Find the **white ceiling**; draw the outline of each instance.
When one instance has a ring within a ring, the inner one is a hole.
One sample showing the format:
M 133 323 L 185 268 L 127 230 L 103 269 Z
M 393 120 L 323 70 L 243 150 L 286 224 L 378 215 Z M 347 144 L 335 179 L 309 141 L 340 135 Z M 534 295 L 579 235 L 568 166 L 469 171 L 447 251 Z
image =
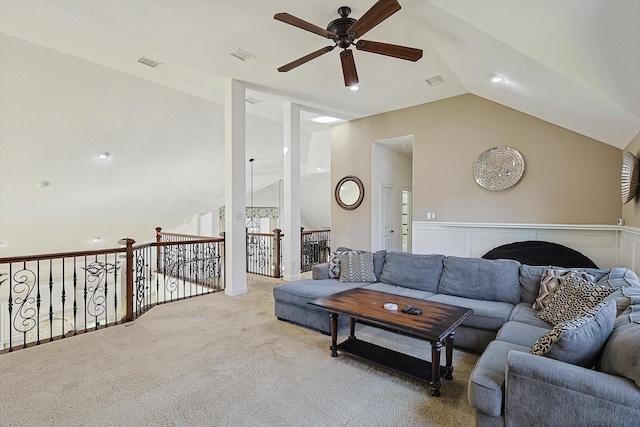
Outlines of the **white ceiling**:
M 331 43 L 327 39 L 272 19 L 275 13 L 287 12 L 323 28 L 337 16 L 337 9 L 344 3 L 352 8 L 352 17 L 358 18 L 372 6 L 374 0 L 129 0 L 86 1 L 82 0 L 0 0 L 0 33 L 103 66 L 105 80 L 127 79 L 113 76 L 113 70 L 174 90 L 177 97 L 196 97 L 201 101 L 189 101 L 191 106 L 204 101 L 201 111 L 218 114 L 207 102 L 223 103 L 224 85 L 230 78 L 247 82 L 249 96 L 263 101 L 246 107 L 249 113 L 281 123 L 284 102 L 301 103 L 307 110 L 302 125 L 308 132 L 327 128 L 306 121 L 320 111 L 344 119 L 362 117 L 467 93 L 472 93 L 529 114 L 622 149 L 640 132 L 640 30 L 640 0 L 399 0 L 402 9 L 365 35 L 365 39 L 420 48 L 425 52 L 422 59 L 414 63 L 359 51 L 354 53 L 362 90 L 353 93 L 345 88 L 337 49 L 287 73 L 276 72 L 278 67 Z M 0 51 L 0 64 L 5 73 L 0 102 L 4 102 L 0 145 L 12 144 L 7 135 L 30 140 L 29 149 L 38 150 L 44 128 L 31 135 L 33 124 L 18 129 L 14 119 L 30 111 L 6 112 L 18 105 L 28 110 L 32 98 L 21 103 L 7 85 L 15 82 L 29 64 L 7 64 L 5 52 Z M 131 139 L 130 111 L 126 105 L 111 110 L 109 138 L 116 141 Z M 146 139 L 138 134 L 137 152 L 154 152 L 156 164 L 170 163 L 176 154 L 162 145 L 161 135 Z M 62 103 L 69 116 L 94 110 L 101 100 L 89 95 L 83 104 L 81 94 L 74 94 L 72 101 Z M 177 108 L 156 108 L 144 119 L 154 121 L 159 129 L 180 114 Z M 239 47 L 256 57 L 244 63 L 229 54 Z M 114 204 L 126 202 L 118 196 L 140 197 L 133 191 L 114 191 L 110 198 Z M 136 62 L 141 55 L 164 63 L 155 70 Z M 71 171 L 76 167 L 61 156 L 56 164 L 59 171 Z M 268 156 L 282 147 L 276 137 L 273 150 L 260 146 L 257 154 Z M 54 95 L 42 97 L 43 87 L 32 101 L 55 103 Z M 446 83 L 430 87 L 424 80 L 439 75 Z M 169 179 L 164 190 L 175 196 L 181 192 Z M 64 79 L 65 64 L 57 64 L 56 71 L 62 73 L 47 79 Z M 498 85 L 489 80 L 494 73 L 503 76 L 507 81 Z M 204 207 L 196 203 L 184 203 L 194 214 Z M 3 199 L 3 216 L 16 201 Z M 0 242 L 6 229 L 6 217 L 1 216 Z M 16 170 L 1 176 L 6 180 L 21 176 Z M 84 119 L 83 133 L 90 133 L 91 119 Z M 193 189 L 198 194 L 208 194 L 216 189 Z M 49 72 L 46 66 L 27 74 Z M 131 81 L 131 92 L 141 85 Z M 65 178 L 61 172 L 56 184 Z

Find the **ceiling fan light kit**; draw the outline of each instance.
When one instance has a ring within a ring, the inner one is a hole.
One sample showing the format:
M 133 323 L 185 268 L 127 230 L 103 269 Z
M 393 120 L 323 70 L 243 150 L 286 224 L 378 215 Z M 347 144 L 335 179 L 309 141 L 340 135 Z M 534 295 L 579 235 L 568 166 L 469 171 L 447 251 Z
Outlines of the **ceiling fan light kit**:
M 319 49 L 277 69 L 281 72 L 287 72 L 299 66 L 331 51 L 337 47 L 343 50 L 340 54 L 345 86 L 353 88 L 359 81 L 353 55 L 352 45 L 358 50 L 415 62 L 423 56 L 423 50 L 414 48 L 366 40 L 358 40 L 361 36 L 402 8 L 397 0 L 379 0 L 359 19 L 350 18 L 351 9 L 344 5 L 337 10 L 340 17 L 330 22 L 326 29 L 317 26 L 287 13 L 279 13 L 275 15 L 274 19 L 327 38 L 333 40 L 334 45 Z

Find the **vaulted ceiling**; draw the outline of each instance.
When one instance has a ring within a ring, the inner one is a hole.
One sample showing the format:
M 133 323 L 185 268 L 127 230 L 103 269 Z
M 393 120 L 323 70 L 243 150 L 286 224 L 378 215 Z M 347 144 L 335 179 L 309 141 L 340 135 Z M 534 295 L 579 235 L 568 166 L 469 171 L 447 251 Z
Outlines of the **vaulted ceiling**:
M 360 83 L 357 93 L 344 88 L 338 49 L 286 73 L 279 73 L 276 68 L 330 44 L 327 39 L 272 19 L 275 13 L 287 12 L 322 28 L 338 16 L 337 10 L 343 3 L 325 0 L 115 0 L 93 1 L 67 0 L 0 0 L 0 34 L 4 35 L 0 60 L 0 143 L 6 160 L 0 160 L 0 241 L 9 239 L 8 222 L 25 215 L 43 221 L 33 204 L 21 205 L 17 198 L 21 193 L 26 203 L 30 189 L 21 189 L 21 178 L 33 188 L 33 181 L 47 178 L 37 176 L 38 164 L 23 168 L 33 153 L 51 153 L 53 134 L 72 140 L 95 138 L 83 155 L 111 144 L 136 165 L 136 153 L 152 153 L 153 165 L 172 165 L 180 146 L 167 145 L 180 137 L 166 138 L 168 132 L 185 135 L 189 141 L 216 134 L 226 81 L 234 78 L 248 84 L 248 96 L 261 102 L 246 105 L 255 122 L 257 146 L 249 140 L 248 155 L 253 150 L 266 158 L 282 148 L 281 138 L 259 139 L 261 123 L 282 122 L 282 104 L 291 102 L 347 120 L 469 93 L 472 93 L 622 149 L 640 132 L 640 31 L 640 2 L 636 0 L 482 0 L 398 0 L 403 8 L 366 34 L 366 39 L 424 49 L 424 57 L 415 63 L 359 51 L 354 52 Z M 192 195 L 185 196 L 183 179 L 140 183 L 148 192 L 159 188 L 185 209 L 171 208 L 172 219 L 204 208 L 193 200 L 216 190 L 192 188 Z M 55 156 L 56 182 L 77 180 L 83 168 L 75 156 Z M 109 204 L 119 205 L 143 198 L 133 188 L 107 190 Z M 188 161 L 193 171 L 221 161 L 215 149 L 205 155 L 189 154 Z M 56 125 L 39 126 L 32 116 L 49 112 L 63 108 L 65 118 Z M 375 0 L 348 0 L 345 4 L 352 9 L 351 17 L 359 18 L 372 6 Z M 112 188 L 113 175 L 91 174 L 96 188 Z M 317 114 L 306 111 L 302 126 L 309 133 L 323 128 L 305 120 Z M 155 69 L 136 62 L 142 55 L 163 63 Z M 255 56 L 244 62 L 229 54 L 239 48 Z M 112 93 L 122 92 L 122 100 L 107 102 L 107 113 L 97 117 Z M 73 200 L 83 201 L 90 190 L 75 188 Z M 440 75 L 444 83 L 432 86 L 424 80 Z M 501 85 L 490 82 L 496 73 L 506 79 Z M 179 118 L 184 127 L 164 128 Z M 138 216 L 150 208 L 141 204 L 136 210 Z M 76 119 L 80 133 L 67 124 Z M 96 212 L 82 210 L 81 217 L 89 217 Z M 130 177 L 120 174 L 117 179 L 132 182 Z M 62 144 L 57 152 L 73 149 Z M 29 53 L 19 47 L 28 42 Z M 162 97 L 155 87 L 165 87 Z M 62 217 L 66 209 L 54 208 Z M 171 221 L 160 215 L 157 221 Z

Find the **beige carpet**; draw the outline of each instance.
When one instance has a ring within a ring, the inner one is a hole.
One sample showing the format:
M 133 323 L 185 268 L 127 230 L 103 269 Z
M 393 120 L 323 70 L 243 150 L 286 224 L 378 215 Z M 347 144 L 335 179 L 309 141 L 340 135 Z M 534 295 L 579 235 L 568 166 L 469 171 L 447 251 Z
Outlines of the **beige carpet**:
M 474 426 L 474 415 L 467 402 L 466 383 L 478 356 L 456 349 L 454 379 L 443 383 L 441 398 L 431 397 L 426 384 L 344 355 L 333 359 L 329 354 L 330 337 L 276 319 L 273 313 L 272 287 L 279 281 L 249 275 L 249 294 L 231 298 L 219 293 L 155 307 L 136 321 L 0 356 L 0 426 L 311 426 Z M 356 335 L 404 352 L 425 356 L 430 353 L 428 343 L 361 326 Z

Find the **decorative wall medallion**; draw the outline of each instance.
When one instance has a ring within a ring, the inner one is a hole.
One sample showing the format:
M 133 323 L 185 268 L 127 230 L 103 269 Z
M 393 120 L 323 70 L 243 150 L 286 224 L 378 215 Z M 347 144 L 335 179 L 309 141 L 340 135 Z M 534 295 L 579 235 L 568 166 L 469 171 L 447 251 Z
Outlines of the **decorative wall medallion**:
M 500 191 L 505 190 L 515 185 L 521 178 L 524 172 L 525 166 L 523 157 L 518 151 L 510 147 L 494 147 L 482 153 L 476 160 L 474 164 L 474 176 L 477 184 L 486 189 L 492 191 Z
M 639 160 L 630 152 L 626 152 L 623 161 L 621 176 L 621 190 L 622 202 L 625 204 L 634 199 L 638 188 L 639 172 Z

